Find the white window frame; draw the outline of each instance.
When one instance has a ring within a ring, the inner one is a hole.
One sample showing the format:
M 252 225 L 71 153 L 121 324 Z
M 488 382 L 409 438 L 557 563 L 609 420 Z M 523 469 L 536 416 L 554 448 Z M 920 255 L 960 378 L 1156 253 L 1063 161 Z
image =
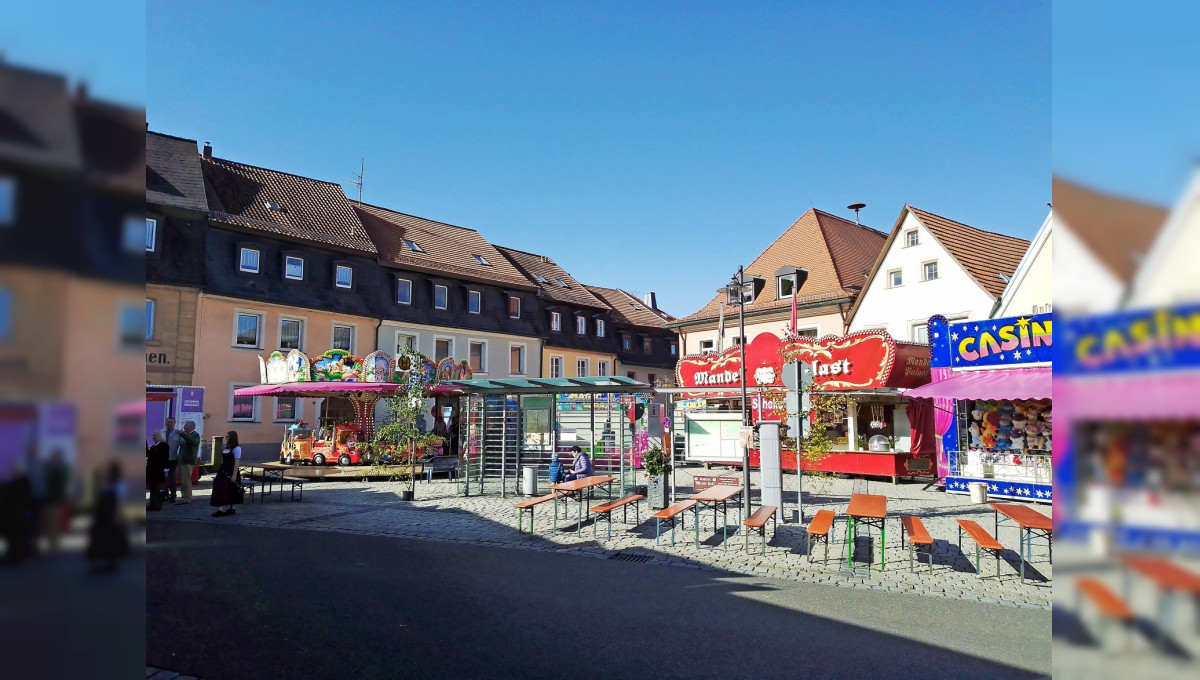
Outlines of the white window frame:
M 510 295 L 508 313 L 509 318 L 517 319 L 521 318 L 521 298 L 514 295 Z M 514 314 L 513 305 L 514 301 L 516 304 L 515 312 Z
M 653 338 L 647 337 L 642 339 L 642 350 L 644 354 L 653 354 Z
M 940 279 L 940 268 L 938 265 L 938 260 L 930 260 L 922 263 L 921 267 L 922 277 L 922 281 L 932 281 Z M 928 265 L 933 265 L 936 275 L 932 278 L 928 277 Z
M 155 252 L 157 247 L 157 233 L 158 219 L 146 217 L 146 245 L 145 252 Z
M 345 289 L 353 289 L 353 280 L 354 268 L 348 265 L 335 265 L 335 270 L 334 283 L 335 287 Z M 340 273 L 344 270 L 349 273 L 349 279 L 347 283 L 343 285 L 340 280 Z
M 560 312 L 551 312 L 551 330 L 561 332 L 562 328 L 562 321 Z
M 401 338 L 412 338 L 411 351 L 418 351 L 419 338 L 419 334 L 414 332 L 407 332 L 404 330 L 398 330 L 395 332 L 394 343 L 397 355 L 402 352 L 400 341 Z
M 550 378 L 563 378 L 565 371 L 565 359 L 564 355 L 549 355 L 548 373 Z M 558 371 L 555 370 L 557 360 Z
M 448 309 L 448 303 L 449 299 L 448 294 L 448 286 L 444 285 L 434 285 L 433 308 L 439 310 L 444 310 Z M 437 300 L 439 289 L 443 295 L 443 300 L 441 305 L 438 304 Z
M 912 342 L 922 344 L 928 344 L 928 321 L 924 322 L 918 322 L 910 323 L 910 330 L 909 335 Z M 926 337 L 922 341 L 918 336 L 918 332 L 920 329 L 924 329 Z
M 475 373 L 487 375 L 488 371 L 488 342 L 486 339 L 474 338 L 468 338 L 468 353 L 466 359 L 469 366 L 471 357 L 471 345 L 476 344 L 481 345 L 481 354 L 480 369 L 471 368 Z
M 7 194 L 8 205 L 9 207 L 7 214 L 0 212 L 0 226 L 10 226 L 14 225 L 17 219 L 18 201 L 17 183 L 16 178 L 9 176 L 0 176 L 0 196 Z M 5 205 L 2 201 L 0 206 Z
M 233 382 L 230 387 L 228 401 L 227 422 L 260 422 L 261 397 L 251 397 L 252 401 L 252 414 L 251 418 L 234 418 L 234 410 L 235 390 L 242 387 L 248 387 L 256 385 L 256 383 L 238 382 Z
M 482 296 L 481 291 L 475 290 L 468 290 L 468 312 L 472 314 L 481 314 L 482 308 Z M 472 299 L 476 301 L 476 308 L 472 311 L 471 306 Z
M 576 366 L 576 377 L 590 377 L 590 360 L 585 357 L 577 357 Z M 580 374 L 580 370 L 581 366 L 583 370 L 583 375 Z
M 607 360 L 597 360 L 596 365 L 597 370 L 596 377 L 610 377 L 610 362 Z
M 509 357 L 508 364 L 510 376 L 526 376 L 528 373 L 528 346 L 524 343 L 509 343 Z M 521 357 L 520 361 L 519 372 L 512 372 L 511 359 L 512 349 L 521 349 Z
M 889 289 L 902 287 L 904 285 L 903 280 L 903 268 L 897 268 L 887 271 L 887 287 Z M 896 284 L 893 279 L 894 274 L 900 274 L 900 283 Z
M 716 351 L 716 339 L 701 339 L 699 342 L 699 351 L 702 355 Z
M 621 342 L 622 350 L 627 351 L 632 351 L 632 336 L 628 333 L 621 333 Z
M 266 312 L 260 310 L 256 310 L 244 308 L 235 308 L 233 311 L 233 319 L 232 329 L 231 346 L 235 348 L 248 349 L 263 349 L 264 343 Z M 238 319 L 240 315 L 254 316 L 258 317 L 258 329 L 256 343 L 253 345 L 244 345 L 238 343 Z
M 396 283 L 396 298 L 397 304 L 412 305 L 413 287 L 413 282 L 409 279 L 397 278 Z M 402 284 L 407 284 L 407 299 L 401 299 L 400 294 Z
M 239 248 L 239 271 L 246 273 L 261 273 L 262 250 L 244 246 Z M 247 268 L 245 262 L 245 253 L 252 252 L 256 253 L 256 263 L 253 269 Z
M 789 299 L 793 297 L 796 291 L 795 288 L 795 274 L 788 274 L 777 277 L 777 299 Z M 791 282 L 792 286 L 792 292 L 785 295 L 782 291 L 783 285 L 782 285 L 785 280 Z
M 437 355 L 438 342 L 444 340 L 449 342 L 449 350 L 446 356 L 452 359 L 455 359 L 455 340 L 454 336 L 440 335 L 435 335 L 432 350 L 430 357 L 435 363 L 442 361 Z
M 300 397 L 274 397 L 274 408 L 272 412 L 273 422 L 278 423 L 293 423 L 302 420 L 302 414 L 304 399 Z M 278 411 L 280 399 L 293 399 L 295 403 L 294 419 L 280 419 Z
M 904 243 L 903 247 L 912 247 L 920 245 L 919 230 L 915 229 L 904 231 Z M 911 236 L 916 236 L 916 241 L 909 240 Z
M 602 319 L 598 319 L 595 321 L 596 329 L 596 336 L 600 338 L 605 337 L 605 321 Z
M 800 326 L 798 323 L 797 333 L 803 334 L 804 331 L 813 331 L 813 333 L 806 337 L 820 337 L 820 329 L 819 325 L 814 325 Z
M 156 318 L 156 300 L 150 298 L 146 298 L 146 318 L 145 339 L 148 341 L 154 339 L 156 329 L 155 324 Z
M 586 316 L 582 315 L 576 315 L 576 335 L 586 335 L 587 331 L 587 321 Z
M 284 255 L 284 273 L 285 279 L 301 281 L 304 279 L 305 261 L 303 257 L 295 255 Z M 299 276 L 293 276 L 288 272 L 289 260 L 297 260 L 300 264 L 300 272 Z
M 306 345 L 306 338 L 307 318 L 302 316 L 288 315 L 281 315 L 277 327 L 277 336 L 275 346 L 281 351 L 290 351 L 290 347 L 286 350 L 282 346 L 282 329 L 285 321 L 295 321 L 300 323 L 299 345 L 298 350 L 304 353 Z
M 346 350 L 352 355 L 357 356 L 356 348 L 358 336 L 356 323 L 333 320 L 330 326 L 330 348 L 336 348 L 334 342 L 336 335 L 336 329 L 340 327 L 350 328 L 351 334 L 350 347 Z

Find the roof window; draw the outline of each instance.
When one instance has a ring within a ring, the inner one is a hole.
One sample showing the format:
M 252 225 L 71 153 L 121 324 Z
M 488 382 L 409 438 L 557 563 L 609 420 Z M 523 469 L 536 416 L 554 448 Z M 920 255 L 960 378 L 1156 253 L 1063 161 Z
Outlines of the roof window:
M 546 279 L 541 275 L 536 273 L 535 278 L 538 283 L 548 283 Z
M 640 310 L 641 308 L 638 304 L 634 303 L 630 303 L 631 308 L 635 310 Z
M 424 251 L 413 241 L 405 239 L 404 243 L 408 248 L 414 252 L 418 252 L 423 253 Z
M 486 266 L 490 266 L 490 262 L 487 261 L 483 256 L 476 254 L 472 255 L 476 261 L 480 264 Z
M 278 204 L 270 201 L 265 202 L 265 207 L 269 210 L 277 212 L 283 212 L 283 208 Z
M 560 278 L 556 279 L 556 283 L 561 287 L 565 288 L 569 288 L 569 286 Z

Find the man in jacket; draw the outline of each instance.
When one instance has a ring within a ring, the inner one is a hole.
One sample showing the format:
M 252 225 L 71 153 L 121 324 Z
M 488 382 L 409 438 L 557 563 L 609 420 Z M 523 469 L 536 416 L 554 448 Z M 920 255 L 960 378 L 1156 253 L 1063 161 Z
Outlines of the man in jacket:
M 177 491 L 176 478 L 178 462 L 178 452 L 183 443 L 182 432 L 176 430 L 176 422 L 175 418 L 167 417 L 164 423 L 164 429 L 160 431 L 161 440 L 168 445 L 168 470 L 166 484 L 171 502 L 177 498 Z
M 200 434 L 195 431 L 195 422 L 190 420 L 184 423 L 184 430 L 180 433 L 183 441 L 179 449 L 178 458 L 178 465 L 180 473 L 181 498 L 174 504 L 187 504 L 192 502 L 192 471 L 197 462 L 200 442 Z

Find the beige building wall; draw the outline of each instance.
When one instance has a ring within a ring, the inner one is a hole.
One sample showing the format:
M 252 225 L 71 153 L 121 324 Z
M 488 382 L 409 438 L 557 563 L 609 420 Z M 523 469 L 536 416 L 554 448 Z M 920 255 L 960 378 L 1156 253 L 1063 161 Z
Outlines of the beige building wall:
M 52 270 L 5 265 L 0 268 L 0 289 L 7 293 L 11 306 L 8 337 L 0 339 L 0 369 L 4 376 L 0 383 L 0 399 L 11 402 L 61 398 L 65 346 L 64 324 L 69 317 L 63 311 L 62 301 L 66 299 L 70 281 L 69 274 Z
M 631 364 L 620 363 L 617 374 L 621 376 L 632 377 L 633 379 L 652 384 L 656 381 L 670 381 L 673 383 L 675 377 L 674 366 L 669 368 L 650 366 L 643 366 Z
M 602 362 L 606 365 L 608 376 L 616 375 L 617 362 L 615 354 L 604 354 L 557 347 L 546 345 L 543 350 L 542 357 L 541 377 L 585 377 L 579 370 L 579 362 L 583 361 L 587 363 L 586 377 L 595 377 L 600 375 L 600 366 Z M 556 358 L 562 361 L 563 372 L 559 376 L 552 372 L 552 365 Z
M 199 289 L 157 284 L 146 284 L 146 299 L 153 302 L 153 320 L 151 336 L 146 339 L 146 385 L 192 385 L 195 353 L 197 307 L 199 295 Z
M 281 322 L 284 318 L 300 320 L 303 324 L 300 349 L 312 359 L 332 348 L 334 325 L 350 326 L 353 330 L 353 343 L 349 351 L 360 358 L 375 350 L 377 319 L 235 299 L 201 293 L 198 298 L 196 321 L 195 366 L 192 384 L 205 387 L 204 420 L 203 428 L 205 439 L 236 430 L 242 444 L 255 446 L 254 453 L 259 453 L 277 445 L 282 439 L 284 429 L 296 421 L 277 418 L 277 398 L 255 397 L 254 416 L 249 420 L 233 420 L 231 416 L 234 388 L 260 384 L 259 355 L 266 357 L 279 348 Z M 235 347 L 236 314 L 254 314 L 261 320 L 258 347 Z M 319 411 L 320 399 L 298 399 L 296 418 L 315 424 Z

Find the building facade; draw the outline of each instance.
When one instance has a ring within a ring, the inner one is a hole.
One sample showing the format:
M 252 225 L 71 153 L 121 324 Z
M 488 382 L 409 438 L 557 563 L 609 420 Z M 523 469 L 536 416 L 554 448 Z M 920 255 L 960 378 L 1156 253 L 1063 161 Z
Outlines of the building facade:
M 1020 315 L 1049 313 L 1053 311 L 1053 211 L 1047 217 L 1023 257 L 1004 292 L 994 317 L 1003 318 Z
M 588 285 L 587 290 L 610 307 L 609 317 L 613 332 L 612 336 L 617 360 L 616 374 L 657 386 L 671 386 L 674 381 L 674 369 L 679 357 L 678 337 L 674 330 L 666 326 L 676 318 L 658 308 L 655 293 L 649 293 L 641 300 L 625 290 Z

